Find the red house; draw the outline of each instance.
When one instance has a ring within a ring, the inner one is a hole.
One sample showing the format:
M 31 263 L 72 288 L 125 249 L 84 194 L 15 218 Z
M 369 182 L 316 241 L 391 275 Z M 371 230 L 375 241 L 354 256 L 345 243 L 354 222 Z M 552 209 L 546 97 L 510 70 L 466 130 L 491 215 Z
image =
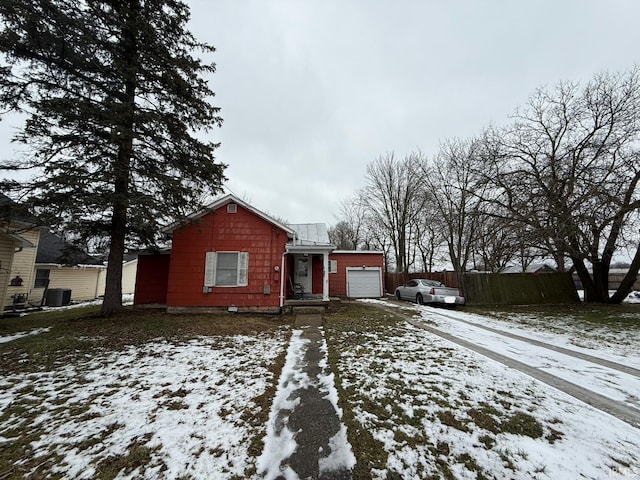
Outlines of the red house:
M 330 244 L 325 224 L 284 224 L 233 195 L 226 195 L 189 218 L 189 223 L 173 225 L 166 230 L 172 234 L 171 252 L 139 256 L 134 303 L 138 305 L 151 303 L 166 304 L 169 311 L 223 309 L 233 311 L 257 310 L 279 312 L 288 300 L 314 299 L 328 302 L 330 297 L 349 297 L 354 298 L 379 297 L 383 296 L 383 257 L 381 252 L 368 251 L 364 252 L 338 251 Z

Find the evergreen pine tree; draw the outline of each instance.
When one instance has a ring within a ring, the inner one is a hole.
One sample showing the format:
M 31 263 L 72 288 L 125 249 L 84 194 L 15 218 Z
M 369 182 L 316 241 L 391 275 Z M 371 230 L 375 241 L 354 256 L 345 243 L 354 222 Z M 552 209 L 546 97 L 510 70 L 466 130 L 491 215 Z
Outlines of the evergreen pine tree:
M 108 315 L 122 308 L 121 285 L 123 255 L 128 245 L 148 246 L 157 243 L 161 225 L 180 219 L 201 206 L 204 198 L 221 190 L 225 165 L 215 162 L 214 151 L 217 145 L 196 135 L 222 125 L 219 109 L 210 103 L 214 95 L 205 78 L 215 71 L 215 65 L 204 63 L 195 53 L 207 55 L 216 51 L 213 47 L 197 40 L 187 29 L 189 7 L 177 0 L 13 0 L 0 3 L 0 102 L 5 111 L 21 111 L 26 121 L 13 140 L 27 146 L 25 158 L 0 160 L 0 169 L 30 173 L 27 178 L 21 173 L 3 181 L 0 188 L 18 198 L 44 221 L 74 233 L 84 242 L 105 238 L 109 251 L 103 314 Z

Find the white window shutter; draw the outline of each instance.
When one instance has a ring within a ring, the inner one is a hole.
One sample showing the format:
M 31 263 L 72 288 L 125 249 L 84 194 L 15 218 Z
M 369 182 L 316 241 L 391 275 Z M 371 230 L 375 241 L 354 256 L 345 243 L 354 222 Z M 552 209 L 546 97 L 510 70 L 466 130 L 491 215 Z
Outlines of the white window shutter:
M 248 252 L 238 252 L 238 286 L 248 286 Z
M 215 285 L 216 261 L 216 252 L 206 252 L 205 268 L 204 287 L 211 287 Z

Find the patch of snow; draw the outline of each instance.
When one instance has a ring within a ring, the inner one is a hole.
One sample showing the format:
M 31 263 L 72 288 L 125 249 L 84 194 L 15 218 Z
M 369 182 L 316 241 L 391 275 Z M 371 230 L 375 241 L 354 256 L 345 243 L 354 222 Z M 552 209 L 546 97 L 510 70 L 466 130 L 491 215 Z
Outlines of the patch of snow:
M 617 401 L 624 402 L 633 407 L 640 408 L 640 378 L 561 353 L 495 333 L 479 327 L 456 321 L 452 319 L 450 313 L 442 314 L 436 309 L 425 307 L 418 308 L 422 318 L 438 324 L 438 329 L 500 354 L 519 361 Z M 461 318 L 461 312 L 456 312 L 457 317 Z
M 346 469 L 351 471 L 356 463 L 356 459 L 353 453 L 351 446 L 348 441 L 346 426 L 341 423 L 339 431 L 329 440 L 330 455 L 319 459 L 319 472 L 320 476 Z
M 22 338 L 27 336 L 36 335 L 50 331 L 50 327 L 46 327 L 44 328 L 38 328 L 25 332 L 19 332 L 11 335 L 5 336 L 0 337 L 0 343 L 7 343 L 17 339 Z
M 344 388 L 359 391 L 358 397 L 348 399 L 352 412 L 363 430 L 369 431 L 389 455 L 386 464 L 371 471 L 373 478 L 430 478 L 448 469 L 453 477 L 461 479 L 477 478 L 479 470 L 487 478 L 538 479 L 559 479 L 573 480 L 615 478 L 627 472 L 637 476 L 640 463 L 640 439 L 639 430 L 574 398 L 508 367 L 410 325 L 401 324 L 390 331 L 362 335 L 359 342 L 343 342 L 344 348 L 337 363 Z M 533 416 L 541 431 L 531 436 L 509 433 L 501 426 L 512 417 Z M 461 326 L 448 327 L 451 333 L 459 334 Z M 515 357 L 529 350 L 518 345 Z M 489 346 L 500 347 L 499 342 L 485 339 Z M 626 388 L 622 381 L 613 389 Z M 436 319 L 441 329 L 445 320 Z M 388 406 L 382 410 L 369 405 Z M 534 361 L 532 356 L 520 361 Z
M 301 359 L 304 355 L 307 340 L 301 338 L 302 330 L 296 329 L 292 333 L 283 369 L 278 384 L 277 391 L 270 412 L 263 452 L 257 460 L 257 468 L 266 480 L 276 479 L 283 474 L 287 480 L 297 478 L 296 474 L 285 462 L 296 450 L 295 432 L 291 431 L 288 426 L 288 415 L 298 403 L 299 399 L 292 401 L 291 398 L 296 390 L 306 388 L 311 382 L 309 377 L 299 366 Z
M 18 398 L 32 403 L 31 419 L 26 420 L 12 413 L 0 427 L 0 436 L 14 428 L 25 428 L 42 433 L 31 444 L 30 458 L 55 454 L 62 460 L 52 469 L 52 473 L 66 479 L 88 479 L 96 477 L 98 465 L 111 457 L 126 455 L 135 444 L 147 449 L 151 458 L 144 469 L 120 473 L 118 478 L 150 479 L 183 477 L 217 479 L 243 476 L 256 460 L 249 455 L 250 440 L 264 427 L 250 425 L 243 417 L 243 413 L 255 414 L 259 408 L 252 400 L 264 392 L 273 376 L 267 366 L 283 349 L 286 343 L 286 331 L 279 331 L 252 337 L 200 337 L 185 343 L 157 341 L 140 346 L 132 346 L 120 352 L 107 353 L 44 372 L 10 375 L 3 378 L 0 393 L 0 415 Z

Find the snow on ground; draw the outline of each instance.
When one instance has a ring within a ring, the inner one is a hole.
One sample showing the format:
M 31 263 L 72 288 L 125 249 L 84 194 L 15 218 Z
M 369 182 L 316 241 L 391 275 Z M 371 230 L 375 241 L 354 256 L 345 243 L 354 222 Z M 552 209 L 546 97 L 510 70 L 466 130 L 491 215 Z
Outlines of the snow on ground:
M 24 460 L 54 458 L 51 475 L 66 479 L 88 479 L 138 453 L 150 457 L 144 468 L 119 470 L 118 479 L 249 478 L 254 470 L 264 470 L 267 478 L 297 446 L 292 432 L 274 427 L 279 412 L 292 407 L 290 396 L 293 390 L 315 382 L 337 407 L 337 394 L 332 373 L 311 379 L 294 366 L 300 364 L 305 342 L 294 330 L 269 423 L 256 426 L 246 419 L 259 409 L 254 400 L 276 381 L 268 367 L 287 345 L 288 329 L 253 336 L 202 337 L 186 342 L 157 341 L 56 366 L 47 371 L 7 375 L 0 379 L 0 444 L 11 442 L 13 430 L 36 432 L 24 453 Z M 400 321 L 395 327 L 378 328 L 362 326 L 350 331 L 330 333 L 341 347 L 337 364 L 341 387 L 350 395 L 341 399 L 362 429 L 349 434 L 369 435 L 386 454 L 385 463 L 371 471 L 373 478 L 427 479 L 435 475 L 459 479 L 589 479 L 640 478 L 640 431 L 559 391 L 510 368 Z M 435 317 L 429 308 L 408 304 L 387 304 L 410 309 L 454 335 L 467 335 L 494 348 L 536 365 L 545 362 L 559 374 L 559 359 L 529 349 L 528 345 L 479 336 L 481 330 L 456 321 L 455 317 L 497 328 L 508 328 L 518 334 L 561 345 L 570 338 L 578 342 L 589 340 L 587 354 L 638 365 L 637 337 L 602 330 L 596 335 L 582 331 L 568 318 L 562 330 L 544 331 L 544 319 L 531 320 L 527 328 L 455 310 L 442 310 L 449 318 Z M 612 375 L 609 383 L 601 370 L 595 388 L 602 394 L 628 396 L 638 384 Z M 332 463 L 354 462 L 344 428 L 332 439 L 332 451 L 344 454 L 342 458 L 326 458 L 320 468 L 330 472 Z M 251 443 L 265 437 L 265 453 L 258 459 L 249 452 Z M 569 375 L 585 375 L 587 368 L 576 363 Z M 621 341 L 621 354 L 614 352 L 616 341 Z M 287 470 L 286 478 L 295 478 L 295 473 Z M 30 472 L 33 479 L 43 472 Z
M 20 332 L 10 335 L 4 336 L 0 336 L 0 343 L 7 343 L 17 339 L 32 335 L 36 335 L 47 332 L 51 329 L 49 328 L 38 328 L 28 331 L 24 332 Z
M 569 312 L 561 316 L 557 315 L 550 317 L 543 314 L 525 313 L 512 313 L 507 317 L 499 312 L 489 312 L 496 317 L 471 313 L 460 309 L 433 309 L 406 302 L 401 303 L 378 300 L 367 300 L 367 302 L 380 304 L 389 307 L 409 309 L 419 313 L 426 309 L 435 315 L 430 319 L 437 328 L 444 327 L 450 322 L 442 317 L 447 316 L 500 330 L 601 358 L 634 367 L 640 369 L 640 356 L 637 349 L 640 344 L 640 328 L 624 328 L 624 321 L 615 325 L 610 323 L 601 325 L 588 323 L 578 319 Z M 640 310 L 638 315 L 622 314 L 622 319 L 627 318 L 629 322 L 640 322 Z M 435 313 L 441 313 L 437 320 Z
M 514 359 L 612 399 L 640 409 L 640 378 L 580 359 L 522 341 L 500 335 L 482 328 L 456 321 L 453 316 L 460 318 L 466 317 L 462 312 L 446 313 L 431 307 L 418 306 L 417 309 L 422 319 L 435 323 L 438 329 L 510 358 Z M 640 357 L 636 354 L 629 363 L 640 364 Z
M 262 456 L 257 459 L 258 471 L 266 480 L 271 480 L 283 477 L 287 480 L 298 480 L 298 475 L 287 463 L 287 459 L 295 452 L 298 445 L 295 438 L 297 432 L 291 431 L 288 424 L 288 417 L 299 404 L 300 398 L 294 392 L 311 387 L 318 388 L 322 396 L 330 400 L 339 417 L 342 418 L 342 411 L 338 406 L 338 394 L 335 387 L 333 373 L 329 373 L 327 360 L 328 356 L 327 345 L 324 338 L 320 349 L 324 356 L 319 365 L 321 372 L 312 379 L 305 370 L 305 355 L 309 341 L 302 337 L 302 329 L 295 329 L 292 334 L 284 365 L 270 413 Z M 319 458 L 319 471 L 321 475 L 346 469 L 352 469 L 356 461 L 347 438 L 346 427 L 342 424 L 340 430 L 330 441 L 330 452 L 328 456 Z
M 132 346 L 121 352 L 109 352 L 44 372 L 5 376 L 0 381 L 0 412 L 6 418 L 0 426 L 0 442 L 11 442 L 11 430 L 18 429 L 41 433 L 32 442 L 24 458 L 52 457 L 59 459 L 52 468 L 53 473 L 67 479 L 90 479 L 122 457 L 143 453 L 151 457 L 146 467 L 127 472 L 121 470 L 117 478 L 156 479 L 194 478 L 225 479 L 235 476 L 242 478 L 256 463 L 249 453 L 250 440 L 256 435 L 256 427 L 249 424 L 244 415 L 255 414 L 258 407 L 252 400 L 263 393 L 274 378 L 268 367 L 285 346 L 288 332 L 282 328 L 274 333 L 232 337 L 201 337 L 185 343 L 154 342 L 139 346 Z M 28 415 L 17 413 L 7 414 L 18 399 L 21 405 L 28 405 Z
M 45 305 L 41 307 L 43 311 L 56 311 L 72 309 L 95 305 L 102 305 L 103 298 L 96 298 L 96 299 L 85 301 L 79 301 L 63 306 L 47 306 Z M 134 294 L 122 294 L 122 302 L 123 306 L 128 306 L 133 305 L 134 298 Z M 38 313 L 37 312 L 30 312 L 32 313 Z
M 298 404 L 300 399 L 290 400 L 297 389 L 305 389 L 311 384 L 311 380 L 305 372 L 299 369 L 299 363 L 305 352 L 305 346 L 308 341 L 301 338 L 302 331 L 298 329 L 293 331 L 291 336 L 284 367 L 281 373 L 277 389 L 268 420 L 266 436 L 264 440 L 264 450 L 257 462 L 258 470 L 267 480 L 274 479 L 282 474 L 286 480 L 298 478 L 296 474 L 289 466 L 283 465 L 283 462 L 293 454 L 297 446 L 294 436 L 295 432 L 291 431 L 286 423 L 284 412 L 293 410 Z
M 354 414 L 364 430 L 370 431 L 388 453 L 386 468 L 375 471 L 375 478 L 426 478 L 446 470 L 457 479 L 475 478 L 478 471 L 489 478 L 535 479 L 576 479 L 640 478 L 640 431 L 561 392 L 501 364 L 411 326 L 400 323 L 394 332 L 372 331 L 356 340 L 342 343 L 352 347 L 344 348 L 338 364 L 343 387 L 358 390 L 360 399 L 350 399 Z M 456 326 L 450 333 L 460 333 Z M 427 308 L 414 306 L 418 310 Z

